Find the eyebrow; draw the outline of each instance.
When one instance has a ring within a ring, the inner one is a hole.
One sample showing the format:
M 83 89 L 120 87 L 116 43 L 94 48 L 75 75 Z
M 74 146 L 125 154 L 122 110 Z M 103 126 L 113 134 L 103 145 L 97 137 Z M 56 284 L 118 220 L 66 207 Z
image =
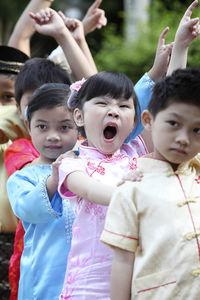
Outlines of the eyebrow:
M 60 120 L 57 122 L 62 123 L 71 123 L 74 121 L 70 119 L 63 119 L 65 120 Z M 37 119 L 36 122 L 40 122 L 47 123 L 50 122 L 42 119 L 41 119 Z
M 169 114 L 168 118 L 175 117 L 180 119 L 184 119 L 183 118 L 181 114 L 174 113 L 176 112 L 173 112 L 169 113 Z M 198 126 L 198 123 L 200 127 L 200 122 L 198 119 L 197 122 L 195 122 Z

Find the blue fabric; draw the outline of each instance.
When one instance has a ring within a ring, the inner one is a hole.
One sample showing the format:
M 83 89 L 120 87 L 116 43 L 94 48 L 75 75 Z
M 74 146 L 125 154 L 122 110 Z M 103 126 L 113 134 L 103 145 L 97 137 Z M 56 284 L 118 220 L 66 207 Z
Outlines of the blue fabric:
M 20 278 L 18 300 L 57 300 L 62 289 L 66 268 L 67 259 L 71 244 L 71 229 L 74 218 L 74 214 L 70 205 L 68 207 L 68 224 L 65 223 L 65 219 L 62 213 L 62 200 L 58 193 L 55 194 L 50 203 L 46 188 L 46 180 L 51 173 L 51 165 L 35 165 L 16 172 L 8 179 L 7 188 L 9 199 L 13 210 L 17 217 L 22 220 L 22 223 L 25 230 L 24 245 L 24 249 L 21 260 L 20 271 Z
M 141 122 L 141 112 L 146 109 L 148 108 L 148 104 L 152 94 L 152 90 L 155 84 L 155 82 L 149 77 L 148 73 L 145 73 L 142 77 L 136 84 L 134 87 L 134 89 L 136 93 L 140 107 L 140 109 L 137 109 L 137 118 L 138 116 L 137 122 L 133 130 L 127 138 L 125 142 L 126 143 L 127 143 L 131 140 L 132 140 L 141 133 L 144 128 Z

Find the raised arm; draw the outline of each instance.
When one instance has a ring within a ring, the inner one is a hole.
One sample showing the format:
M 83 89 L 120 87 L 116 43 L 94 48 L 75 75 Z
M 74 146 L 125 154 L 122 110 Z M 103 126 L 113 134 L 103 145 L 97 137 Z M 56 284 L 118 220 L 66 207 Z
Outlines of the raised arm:
M 149 71 L 148 73 L 151 79 L 156 82 L 157 81 L 162 78 L 162 76 L 166 74 L 173 46 L 173 43 L 165 44 L 165 37 L 169 30 L 169 27 L 166 27 L 162 32 L 159 37 L 156 52 L 154 62 L 152 67 Z
M 41 12 L 35 14 L 31 12 L 30 16 L 36 29 L 39 33 L 53 37 L 62 48 L 65 55 L 70 65 L 72 72 L 77 80 L 81 79 L 84 77 L 88 77 L 96 73 L 91 67 L 82 51 L 72 36 L 70 32 L 66 27 L 61 17 L 52 9 L 48 8 Z M 46 19 L 43 18 L 43 12 L 46 11 Z
M 29 56 L 31 56 L 30 42 L 31 38 L 35 31 L 35 29 L 31 21 L 30 20 L 29 13 L 30 11 L 34 13 L 40 10 L 50 6 L 51 2 L 50 0 L 31 0 L 28 4 L 15 26 L 10 38 L 8 42 L 8 45 L 16 48 L 22 51 L 28 55 Z
M 200 34 L 199 27 L 199 18 L 197 18 L 191 19 L 191 14 L 192 16 L 193 11 L 198 4 L 198 0 L 196 0 L 192 2 L 192 3 L 187 9 L 179 24 L 175 37 L 173 49 L 168 70 L 167 75 L 169 75 L 175 70 L 179 68 L 185 68 L 187 63 L 187 59 L 188 49 L 190 45 L 196 37 Z
M 66 26 L 71 33 L 73 37 L 77 43 L 88 61 L 88 62 L 95 73 L 97 73 L 97 69 L 94 61 L 87 43 L 85 38 L 83 24 L 82 22 L 76 19 L 72 19 L 68 18 L 60 11 L 59 10 L 59 14 L 63 20 Z

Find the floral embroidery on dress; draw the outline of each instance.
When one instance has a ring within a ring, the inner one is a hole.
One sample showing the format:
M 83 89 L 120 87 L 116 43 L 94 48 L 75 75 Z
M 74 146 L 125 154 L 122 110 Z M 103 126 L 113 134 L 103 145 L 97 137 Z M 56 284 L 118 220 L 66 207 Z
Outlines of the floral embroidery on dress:
M 197 184 L 200 184 L 200 176 L 198 176 L 195 180 Z
M 99 216 L 100 220 L 104 220 L 105 218 L 105 214 L 103 209 L 102 206 L 99 205 L 88 201 L 88 202 L 85 203 L 85 213 L 90 214 L 94 216 Z
M 129 169 L 134 170 L 137 168 L 137 160 L 138 159 L 134 158 L 129 162 Z
M 95 163 L 89 162 L 88 161 L 87 165 L 89 169 L 94 170 L 94 172 L 97 172 L 102 175 L 105 175 L 105 168 L 100 165 L 96 166 Z
M 100 165 L 96 166 L 95 163 L 89 162 L 87 164 L 88 168 L 97 172 L 100 174 L 104 175 L 105 173 L 105 168 Z

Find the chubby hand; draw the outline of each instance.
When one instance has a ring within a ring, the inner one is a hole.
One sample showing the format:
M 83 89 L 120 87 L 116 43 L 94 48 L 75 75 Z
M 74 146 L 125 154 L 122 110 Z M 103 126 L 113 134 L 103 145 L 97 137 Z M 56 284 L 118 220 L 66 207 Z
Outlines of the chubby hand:
M 99 8 L 100 4 L 101 4 L 102 0 L 96 0 L 89 8 L 85 16 L 82 21 L 83 23 L 84 31 L 85 35 L 93 31 L 97 28 L 98 29 L 100 29 L 107 24 L 107 19 L 105 16 L 105 11 Z
M 131 170 L 133 171 L 129 171 L 121 180 L 121 181 L 118 182 L 117 186 L 119 186 L 126 182 L 127 181 L 137 182 L 142 180 L 143 174 L 140 170 Z

